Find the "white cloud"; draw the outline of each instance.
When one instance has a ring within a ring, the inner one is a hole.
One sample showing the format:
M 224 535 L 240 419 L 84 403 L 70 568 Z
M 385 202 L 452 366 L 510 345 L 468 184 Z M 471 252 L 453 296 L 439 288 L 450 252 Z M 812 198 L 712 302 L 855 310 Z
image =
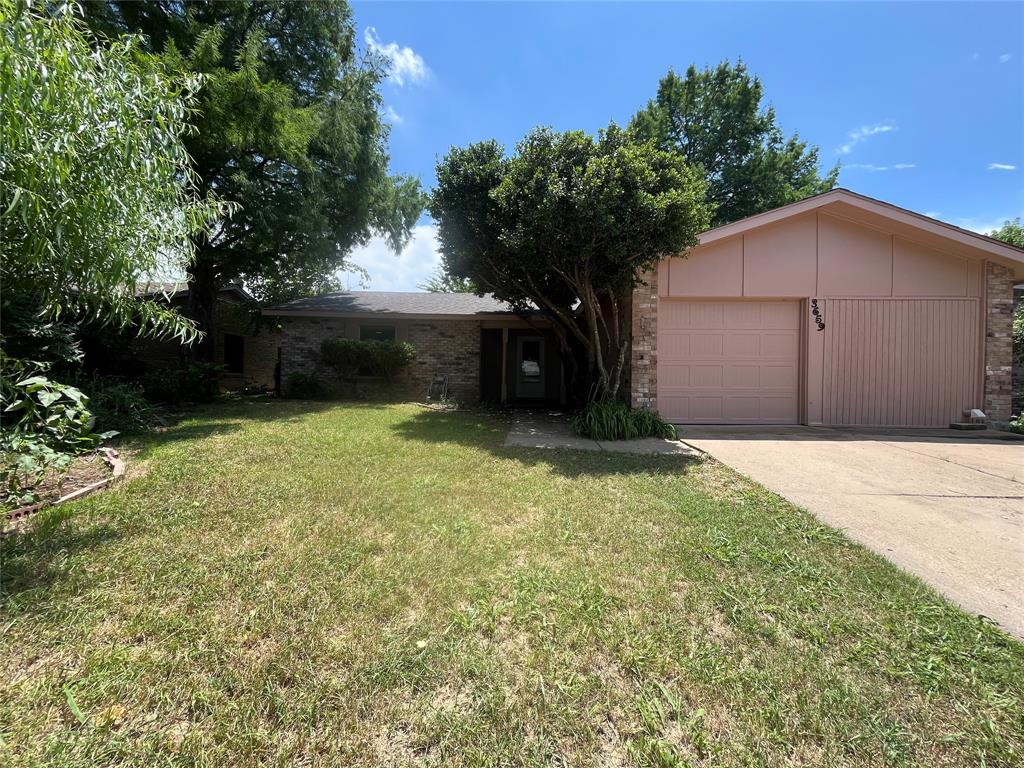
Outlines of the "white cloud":
M 916 164 L 910 163 L 898 163 L 893 166 L 894 169 L 899 170 L 911 169 L 916 168 Z
M 987 235 L 1003 226 L 1006 221 L 1011 220 L 1020 215 L 1019 214 L 996 217 L 967 217 L 950 219 L 948 222 L 958 227 L 982 234 Z
M 999 61 L 1001 64 L 1009 62 L 1013 57 L 1011 53 L 1004 53 L 999 56 Z
M 997 163 L 993 162 L 987 166 L 987 170 L 1012 171 L 1016 170 L 1018 166 L 1011 164 Z
M 440 256 L 436 226 L 432 224 L 414 226 L 412 238 L 399 255 L 394 253 L 383 238 L 376 237 L 364 246 L 355 249 L 349 257 L 350 261 L 366 270 L 369 275 L 369 282 L 365 287 L 372 290 L 397 291 L 414 291 L 427 279 L 440 263 Z M 359 276 L 352 273 L 342 273 L 342 279 L 354 286 L 359 284 Z
M 384 45 L 380 40 L 374 27 L 368 27 L 364 33 L 364 40 L 369 50 L 385 58 L 389 64 L 389 75 L 391 80 L 399 86 L 403 86 L 407 83 L 417 83 L 427 78 L 428 70 L 422 57 L 409 47 L 400 45 L 393 41 Z
M 880 172 L 889 170 L 889 166 L 884 166 L 867 163 L 852 163 L 850 164 L 846 164 L 841 167 L 842 170 L 862 170 L 870 172 Z
M 868 138 L 874 135 L 896 131 L 897 127 L 890 122 L 884 122 L 871 125 L 862 126 L 853 130 L 848 133 L 848 141 L 839 147 L 836 151 L 840 154 L 849 154 L 855 146 L 863 142 Z
M 402 123 L 404 119 L 390 104 L 385 111 L 385 116 L 389 122 L 395 125 Z

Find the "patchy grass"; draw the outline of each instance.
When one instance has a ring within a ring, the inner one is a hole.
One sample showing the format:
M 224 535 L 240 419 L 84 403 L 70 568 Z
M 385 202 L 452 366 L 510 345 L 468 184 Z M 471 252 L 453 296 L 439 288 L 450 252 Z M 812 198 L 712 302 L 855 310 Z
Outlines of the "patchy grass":
M 500 449 L 507 423 L 494 416 L 401 406 L 245 403 L 212 407 L 142 445 L 148 472 L 115 490 L 42 515 L 27 534 L 4 540 L 0 626 L 0 763 L 11 766 L 500 765 L 686 766 L 845 765 L 1019 765 L 1024 747 L 1024 647 L 983 620 L 964 614 L 922 584 L 804 513 L 715 463 L 594 453 Z

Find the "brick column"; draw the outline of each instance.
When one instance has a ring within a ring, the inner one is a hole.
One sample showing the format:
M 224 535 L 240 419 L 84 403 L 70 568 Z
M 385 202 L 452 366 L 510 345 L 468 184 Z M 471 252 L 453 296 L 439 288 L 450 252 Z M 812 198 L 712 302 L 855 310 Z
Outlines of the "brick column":
M 1008 268 L 989 262 L 986 266 L 986 324 L 985 347 L 984 410 L 991 421 L 1009 421 L 1011 413 L 1012 383 L 1012 324 L 1013 302 L 1013 272 Z
M 657 313 L 658 303 L 657 266 L 653 271 L 642 276 L 642 283 L 635 288 L 632 297 L 632 338 L 631 361 L 631 405 L 635 408 L 657 408 Z

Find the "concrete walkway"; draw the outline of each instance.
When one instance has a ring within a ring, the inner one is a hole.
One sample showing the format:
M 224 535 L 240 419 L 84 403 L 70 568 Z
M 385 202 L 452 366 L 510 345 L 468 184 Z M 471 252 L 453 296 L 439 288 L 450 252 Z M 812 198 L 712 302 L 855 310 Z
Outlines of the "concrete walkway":
M 843 430 L 820 428 L 687 427 L 681 431 L 683 440 L 809 511 L 922 579 L 971 612 L 988 616 L 1013 634 L 1024 639 L 1024 445 L 1016 436 L 993 432 L 958 432 L 951 430 Z
M 505 441 L 505 447 L 569 449 L 648 455 L 700 455 L 698 451 L 682 442 L 655 438 L 623 441 L 599 441 L 578 437 L 572 433 L 566 414 L 557 412 L 516 411 L 513 416 L 513 423 Z

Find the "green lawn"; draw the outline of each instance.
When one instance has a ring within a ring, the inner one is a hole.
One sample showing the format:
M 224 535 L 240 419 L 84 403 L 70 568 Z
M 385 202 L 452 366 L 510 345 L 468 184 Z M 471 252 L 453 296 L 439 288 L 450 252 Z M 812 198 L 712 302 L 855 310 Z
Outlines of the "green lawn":
M 761 488 L 708 461 L 500 448 L 507 424 L 503 417 L 400 406 L 252 402 L 212 406 L 142 445 L 133 465 L 147 472 L 117 489 L 39 516 L 30 532 L 4 541 L 0 618 L 0 764 L 7 766 L 503 765 L 686 766 L 748 765 L 1020 765 L 1024 748 L 1024 647 L 979 618 L 968 617 L 916 580 Z

